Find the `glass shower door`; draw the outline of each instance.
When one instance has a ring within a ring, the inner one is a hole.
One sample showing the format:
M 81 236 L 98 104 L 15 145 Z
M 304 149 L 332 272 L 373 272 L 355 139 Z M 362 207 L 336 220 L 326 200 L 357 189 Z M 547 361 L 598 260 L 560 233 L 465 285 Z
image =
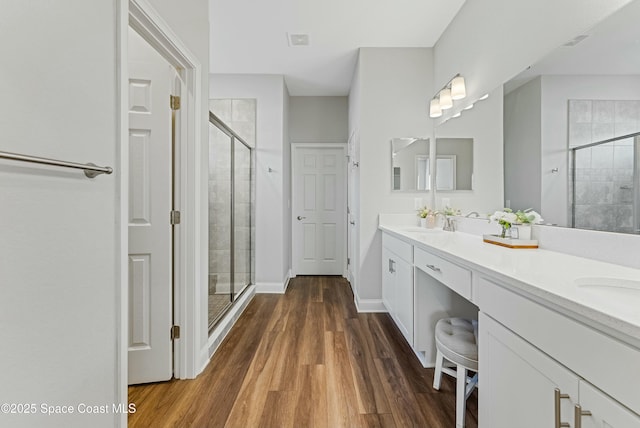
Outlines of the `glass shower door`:
M 253 193 L 254 185 L 252 172 L 254 160 L 252 150 L 234 131 L 210 112 L 209 131 L 209 175 L 208 179 L 209 203 L 209 280 L 208 300 L 209 326 L 210 331 L 248 286 L 252 283 L 253 259 L 252 245 L 253 239 Z

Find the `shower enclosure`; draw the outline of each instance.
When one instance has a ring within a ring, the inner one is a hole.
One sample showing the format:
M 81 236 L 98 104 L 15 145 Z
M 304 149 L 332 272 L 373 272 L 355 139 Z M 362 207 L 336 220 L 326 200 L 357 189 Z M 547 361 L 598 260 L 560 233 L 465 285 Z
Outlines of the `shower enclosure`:
M 571 149 L 572 157 L 570 200 L 571 227 L 614 232 L 640 234 L 640 133 L 586 145 Z
M 234 302 L 252 281 L 253 261 L 252 253 L 253 215 L 253 149 L 228 126 L 212 113 L 209 114 L 209 160 L 208 164 L 209 228 L 209 257 L 208 318 L 210 331 L 228 310 Z

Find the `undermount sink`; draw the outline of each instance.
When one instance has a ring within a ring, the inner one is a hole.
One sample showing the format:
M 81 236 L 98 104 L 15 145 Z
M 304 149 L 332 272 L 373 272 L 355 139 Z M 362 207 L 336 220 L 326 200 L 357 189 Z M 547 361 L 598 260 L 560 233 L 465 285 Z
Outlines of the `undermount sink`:
M 574 281 L 577 286 L 585 288 L 587 287 L 592 288 L 592 287 L 601 288 L 617 288 L 633 290 L 640 292 L 640 281 L 635 280 L 605 277 L 586 277 L 584 278 L 579 278 Z
M 428 233 L 438 233 L 444 231 L 441 229 L 435 229 L 437 228 L 429 229 L 424 227 L 416 226 L 409 226 L 400 228 L 403 231 L 407 232 Z
M 618 302 L 628 304 L 632 302 L 635 305 L 640 304 L 640 281 L 636 280 L 623 279 L 619 278 L 597 277 L 586 277 L 577 279 L 574 282 L 578 288 L 583 290 L 587 293 L 603 299 L 613 299 Z

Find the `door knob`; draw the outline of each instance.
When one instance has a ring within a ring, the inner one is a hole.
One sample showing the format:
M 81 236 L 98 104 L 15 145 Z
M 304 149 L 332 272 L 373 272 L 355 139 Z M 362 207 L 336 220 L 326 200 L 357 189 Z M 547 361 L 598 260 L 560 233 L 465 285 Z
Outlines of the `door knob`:
M 299 221 L 303 219 L 306 219 L 306 217 L 302 216 L 297 216 L 297 220 L 299 220 Z

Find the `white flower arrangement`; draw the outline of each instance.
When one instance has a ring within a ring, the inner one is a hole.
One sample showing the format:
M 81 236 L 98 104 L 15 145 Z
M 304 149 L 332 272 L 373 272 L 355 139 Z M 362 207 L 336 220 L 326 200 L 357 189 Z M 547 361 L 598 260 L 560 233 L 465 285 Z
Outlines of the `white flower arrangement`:
M 530 209 L 524 210 L 525 211 L 520 210 L 515 212 L 507 207 L 502 211 L 497 211 L 492 215 L 490 217 L 490 221 L 497 221 L 502 227 L 502 232 L 501 237 L 505 237 L 507 229 L 510 229 L 513 224 L 534 224 L 544 222 L 540 214 Z
M 439 214 L 438 212 L 429 208 L 425 206 L 425 207 L 422 208 L 418 210 L 418 216 L 421 218 L 426 218 L 429 216 L 433 216 Z
M 448 206 L 446 206 L 443 211 L 442 214 L 444 214 L 446 216 L 457 216 L 461 215 L 461 211 L 458 209 L 453 208 Z

